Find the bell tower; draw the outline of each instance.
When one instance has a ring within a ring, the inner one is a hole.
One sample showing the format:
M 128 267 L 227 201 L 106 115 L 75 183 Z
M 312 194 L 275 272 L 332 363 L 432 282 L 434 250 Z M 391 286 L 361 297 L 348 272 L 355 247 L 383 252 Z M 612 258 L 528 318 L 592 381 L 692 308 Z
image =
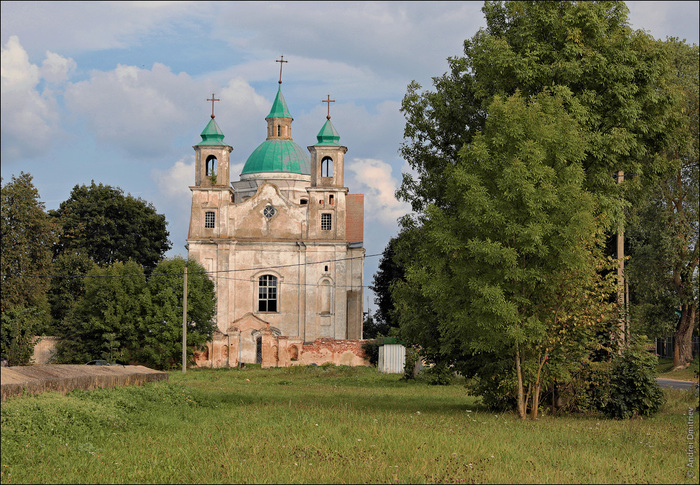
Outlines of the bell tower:
M 219 101 L 212 93 L 212 98 L 207 100 L 212 102 L 212 110 L 211 119 L 200 135 L 203 141 L 193 147 L 196 153 L 195 168 L 195 186 L 200 187 L 228 187 L 230 183 L 230 154 L 233 149 L 231 146 L 225 144 L 223 140 L 224 136 L 215 120 L 214 109 L 214 102 Z
M 345 217 L 346 211 L 345 197 L 348 192 L 348 188 L 344 186 L 344 156 L 348 148 L 339 144 L 340 137 L 330 120 L 329 107 L 327 119 L 317 136 L 318 143 L 308 147 L 310 153 L 311 185 L 308 189 L 310 202 L 309 227 L 309 236 L 313 238 L 326 239 L 344 240 L 346 225 Z M 330 103 L 335 101 L 328 96 L 323 102 Z

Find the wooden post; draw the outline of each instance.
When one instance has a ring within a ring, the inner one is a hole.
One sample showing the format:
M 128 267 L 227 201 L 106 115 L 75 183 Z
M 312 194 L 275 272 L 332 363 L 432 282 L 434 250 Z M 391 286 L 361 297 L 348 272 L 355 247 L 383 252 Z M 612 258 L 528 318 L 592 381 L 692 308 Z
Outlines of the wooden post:
M 186 350 L 187 340 L 187 329 L 186 325 L 187 317 L 187 266 L 185 265 L 184 271 L 183 294 L 183 329 L 182 352 L 182 374 L 186 373 L 186 358 L 187 354 Z

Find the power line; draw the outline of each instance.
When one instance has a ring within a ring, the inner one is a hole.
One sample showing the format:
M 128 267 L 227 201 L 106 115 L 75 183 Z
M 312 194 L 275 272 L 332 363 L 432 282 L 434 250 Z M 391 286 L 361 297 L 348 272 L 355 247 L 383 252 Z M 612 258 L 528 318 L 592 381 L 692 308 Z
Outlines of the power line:
M 271 266 L 258 267 L 254 268 L 239 268 L 227 270 L 208 271 L 198 272 L 192 274 L 199 274 L 204 273 L 210 275 L 222 273 L 228 273 L 248 271 L 260 271 L 292 267 L 297 267 L 354 260 L 363 259 L 380 256 L 383 254 L 381 253 L 345 258 L 324 260 L 320 261 Z M 62 275 L 40 274 L 2 274 L 0 277 L 5 278 L 107 278 L 130 277 L 176 276 L 182 276 L 182 273 L 152 273 L 151 275 L 141 274 L 111 275 L 92 275 L 84 274 Z

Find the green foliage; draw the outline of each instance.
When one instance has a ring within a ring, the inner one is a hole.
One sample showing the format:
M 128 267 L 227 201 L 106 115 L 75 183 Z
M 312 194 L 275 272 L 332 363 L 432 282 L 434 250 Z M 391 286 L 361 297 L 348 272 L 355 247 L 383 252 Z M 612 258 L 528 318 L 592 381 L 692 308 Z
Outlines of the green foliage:
M 420 359 L 420 354 L 419 349 L 413 346 L 407 346 L 405 352 L 405 361 L 403 377 L 404 380 L 411 380 L 416 378 L 416 365 Z
M 625 419 L 635 416 L 650 416 L 659 411 L 664 402 L 663 393 L 655 379 L 656 356 L 640 348 L 628 348 L 614 360 L 610 374 L 609 381 L 604 383 L 606 387 L 602 405 L 600 407 L 602 412 L 610 418 Z
M 14 308 L 20 309 L 34 307 L 41 311 L 33 316 L 42 319 L 41 324 L 35 328 L 41 332 L 48 322 L 48 305 L 46 295 L 50 278 L 42 277 L 51 273 L 51 248 L 55 240 L 55 228 L 44 210 L 44 205 L 39 199 L 39 194 L 32 182 L 32 176 L 22 172 L 17 179 L 13 176 L 10 182 L 0 188 L 1 199 L 0 208 L 0 236 L 2 243 L 0 247 L 0 272 L 2 279 L 0 297 L 0 311 L 4 313 Z
M 379 341 L 376 339 L 370 339 L 365 341 L 362 345 L 362 349 L 369 361 L 372 366 L 377 366 L 379 357 Z
M 398 322 L 395 316 L 395 310 L 394 303 L 391 297 L 391 288 L 394 283 L 404 278 L 404 272 L 397 259 L 396 254 L 396 248 L 401 235 L 391 239 L 385 248 L 379 263 L 377 272 L 373 275 L 373 284 L 369 287 L 376 294 L 375 301 L 377 305 L 377 310 L 374 316 L 376 323 L 371 329 L 372 335 L 368 334 L 368 338 L 374 338 L 378 334 L 389 335 L 391 328 L 398 328 Z
M 144 317 L 141 321 L 139 332 L 141 336 L 139 347 L 135 354 L 137 360 L 155 368 L 166 369 L 180 365 L 182 356 L 182 318 L 183 296 L 183 277 L 185 262 L 181 257 L 160 262 L 149 277 L 147 287 L 147 295 L 142 300 Z M 188 274 L 187 329 L 188 358 L 192 360 L 194 349 L 202 347 L 211 337 L 215 328 L 213 321 L 216 301 L 213 283 L 206 273 L 203 267 L 191 259 L 187 262 Z
M 85 293 L 85 275 L 97 265 L 86 254 L 70 253 L 64 253 L 59 255 L 54 259 L 52 272 L 54 276 L 51 280 L 48 295 L 48 300 L 51 310 L 52 322 L 52 335 L 64 335 L 65 331 L 64 321 Z
M 132 260 L 143 266 L 149 273 L 172 246 L 166 226 L 165 216 L 157 213 L 154 206 L 139 198 L 123 194 L 122 189 L 93 183 L 89 186 L 83 185 L 74 187 L 69 198 L 60 204 L 58 210 L 50 211 L 50 216 L 60 224 L 61 232 L 58 242 L 54 249 L 56 257 L 61 254 L 75 252 L 88 255 L 98 265 L 108 265 L 114 262 Z
M 121 363 L 137 362 L 154 368 L 167 369 L 180 365 L 182 352 L 182 330 L 183 280 L 185 261 L 181 258 L 161 261 L 147 278 L 141 266 L 132 261 L 126 263 L 116 262 L 104 268 L 96 267 L 89 271 L 85 280 L 85 294 L 78 302 L 65 320 L 65 337 L 58 345 L 58 361 L 64 363 L 82 363 L 109 355 L 109 360 Z M 194 261 L 188 261 L 187 353 L 191 360 L 195 348 L 201 348 L 211 337 L 214 330 L 215 295 L 213 284 L 202 267 Z
M 675 366 L 682 366 L 693 360 L 690 340 L 697 324 L 698 298 L 699 227 L 700 166 L 698 145 L 700 136 L 698 125 L 700 92 L 699 87 L 700 55 L 697 46 L 691 47 L 674 39 L 670 39 L 664 44 L 675 74 L 667 89 L 676 95 L 678 107 L 675 112 L 679 118 L 679 124 L 668 134 L 673 142 L 658 155 L 668 166 L 660 175 L 659 181 L 640 197 L 631 215 L 627 233 L 631 258 L 627 270 L 635 305 L 632 312 L 637 332 L 655 336 L 665 336 L 673 334 L 679 346 Z M 681 309 L 681 319 L 674 314 L 674 309 Z
M 424 367 L 422 373 L 426 381 L 431 385 L 450 385 L 454 380 L 454 370 L 443 362 L 441 362 L 432 366 Z
M 35 337 L 40 324 L 41 318 L 38 310 L 34 307 L 24 308 L 15 307 L 0 314 L 1 329 L 0 344 L 0 359 L 7 360 L 9 366 L 25 365 L 30 364 L 35 344 Z
M 146 284 L 146 278 L 140 265 L 132 261 L 124 263 L 118 261 L 104 268 L 95 267 L 87 273 L 85 280 L 85 294 L 78 302 L 65 320 L 65 334 L 57 346 L 57 360 L 61 363 L 83 363 L 101 357 L 105 344 L 108 340 L 105 336 L 113 333 L 126 352 L 120 363 L 127 363 L 134 357 L 133 351 L 140 347 L 143 335 L 139 332 L 145 317 L 143 304 L 149 297 Z

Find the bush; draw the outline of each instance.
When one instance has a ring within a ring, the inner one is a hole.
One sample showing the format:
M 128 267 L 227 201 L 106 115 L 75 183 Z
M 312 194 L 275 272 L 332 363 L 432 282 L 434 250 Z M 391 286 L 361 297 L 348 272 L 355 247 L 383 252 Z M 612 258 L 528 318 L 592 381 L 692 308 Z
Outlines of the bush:
M 625 419 L 635 416 L 650 416 L 657 412 L 664 403 L 663 392 L 655 379 L 656 356 L 640 348 L 631 348 L 624 351 L 621 355 L 614 358 L 608 381 L 604 383 L 604 393 L 601 403 L 600 409 L 608 418 Z
M 380 347 L 378 339 L 373 339 L 367 340 L 362 344 L 362 349 L 367 357 L 371 365 L 376 367 L 378 365 L 379 351 L 379 347 Z
M 426 381 L 431 385 L 448 385 L 452 384 L 454 376 L 454 372 L 451 367 L 444 363 L 439 363 L 424 369 L 423 371 Z
M 405 358 L 404 372 L 403 379 L 407 380 L 411 379 L 415 379 L 416 375 L 416 365 L 420 357 L 418 349 L 408 346 L 410 347 L 406 347 Z

